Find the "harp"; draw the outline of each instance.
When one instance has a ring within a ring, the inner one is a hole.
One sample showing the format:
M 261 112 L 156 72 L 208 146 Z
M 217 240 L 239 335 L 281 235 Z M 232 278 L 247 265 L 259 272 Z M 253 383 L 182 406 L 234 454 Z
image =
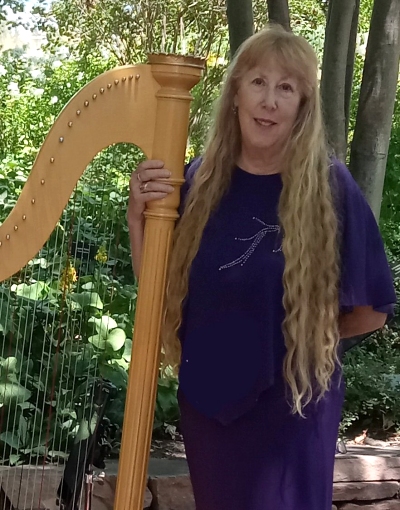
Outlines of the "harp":
M 92 378 L 89 368 L 85 380 L 78 380 L 73 388 L 55 390 L 65 373 L 74 380 L 79 362 L 91 366 L 93 350 L 109 348 L 124 352 L 124 337 L 111 313 L 102 313 L 101 295 L 95 291 L 82 262 L 86 247 L 73 227 L 74 214 L 63 214 L 87 166 L 100 151 L 116 143 L 131 143 L 140 148 L 148 158 L 161 159 L 172 173 L 170 181 L 175 187 L 175 192 L 163 200 L 151 203 L 145 212 L 146 222 L 132 353 L 127 386 L 123 429 L 114 509 L 142 509 L 152 430 L 160 351 L 160 333 L 168 256 L 179 203 L 179 190 L 182 183 L 192 87 L 200 80 L 203 64 L 202 59 L 172 55 L 150 55 L 148 64 L 120 67 L 97 77 L 74 96 L 61 113 L 47 136 L 16 204 L 0 228 L 0 317 L 2 341 L 0 385 L 0 454 L 3 465 L 0 469 L 1 485 L 19 484 L 18 478 L 10 481 L 9 466 L 21 462 L 15 454 L 24 445 L 26 457 L 45 469 L 50 454 L 60 458 L 56 443 L 64 440 L 62 429 L 67 422 L 76 421 L 79 450 L 78 461 L 70 456 L 68 462 L 86 462 L 93 453 L 95 436 L 104 413 L 104 405 L 114 389 Z M 19 494 L 16 505 L 2 489 L 2 508 L 42 508 L 43 490 L 29 501 L 26 494 Z M 74 510 L 80 505 L 67 483 L 59 488 L 59 499 L 70 498 L 63 508 Z M 38 254 L 43 251 L 58 258 L 58 269 L 46 267 Z M 35 335 L 39 332 L 42 351 L 37 360 L 31 359 Z M 45 368 L 38 377 L 30 375 L 33 362 Z M 80 410 L 73 409 L 77 386 L 83 388 L 79 402 Z M 69 409 L 60 411 L 60 395 L 69 399 Z M 62 255 L 57 245 L 60 235 L 64 241 Z M 62 422 L 61 437 L 52 429 Z M 75 268 L 78 251 L 82 256 L 77 273 Z M 35 417 L 33 427 L 26 419 L 27 413 Z M 102 247 L 102 257 L 107 258 L 108 247 Z M 81 291 L 70 294 L 74 285 L 78 285 Z M 85 334 L 75 328 L 84 323 Z M 88 337 L 87 327 L 92 327 L 92 336 Z M 38 278 L 41 267 L 46 277 Z M 38 390 L 34 401 L 32 387 Z M 57 302 L 59 306 L 56 314 L 53 305 Z M 74 364 L 66 362 L 73 355 Z M 82 483 L 77 474 L 75 482 Z M 93 254 L 85 253 L 93 261 Z M 93 314 L 88 318 L 88 308 Z

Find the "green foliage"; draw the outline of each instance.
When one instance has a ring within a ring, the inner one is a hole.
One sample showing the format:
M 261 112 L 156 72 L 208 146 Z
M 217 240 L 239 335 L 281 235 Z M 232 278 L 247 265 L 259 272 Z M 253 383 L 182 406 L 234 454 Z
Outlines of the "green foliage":
M 139 0 L 132 4 L 128 4 L 123 0 L 104 0 L 100 2 L 83 3 L 79 0 L 54 0 L 49 8 L 37 6 L 34 11 L 39 17 L 38 27 L 46 32 L 51 50 L 64 45 L 64 41 L 68 38 L 68 49 L 76 56 L 96 55 L 103 58 L 113 58 L 120 64 L 133 63 L 145 60 L 147 53 L 156 52 L 188 53 L 206 56 L 218 40 L 218 34 L 226 32 L 225 4 L 223 0 L 171 0 L 167 2 L 160 0 Z
M 341 426 L 343 432 L 353 425 L 364 428 L 379 430 L 388 429 L 394 426 L 400 428 L 400 324 L 385 328 L 383 332 L 375 333 L 372 339 L 351 351 L 345 356 L 344 371 L 347 387 Z
M 35 259 L 9 282 L 0 285 L 0 327 L 1 355 L 0 404 L 2 415 L 0 422 L 1 461 L 13 464 L 31 462 L 33 457 L 60 458 L 68 451 L 73 441 L 86 433 L 87 425 L 93 419 L 91 388 L 97 380 L 110 380 L 119 391 L 105 414 L 114 427 L 113 446 L 117 450 L 120 441 L 128 370 L 132 348 L 132 330 L 137 290 L 132 273 L 126 216 L 129 176 L 143 156 L 138 149 L 125 143 L 104 151 L 95 158 L 82 178 L 48 242 Z M 97 76 L 109 64 L 93 59 L 83 74 L 80 62 L 71 61 L 61 62 L 55 59 L 36 61 L 28 60 L 23 54 L 17 61 L 15 52 L 5 52 L 0 59 L 0 97 L 5 113 L 0 141 L 0 222 L 4 220 L 14 206 L 45 135 L 64 104 L 93 76 Z M 165 404 L 169 388 L 162 387 L 164 398 L 158 405 L 156 426 L 165 429 L 169 419 L 174 419 L 170 406 Z M 73 248 L 81 244 L 93 253 L 91 258 L 80 257 Z M 171 384 L 170 390 L 174 395 L 175 387 Z
M 125 220 L 129 174 L 143 156 L 136 148 L 121 144 L 103 152 L 96 157 L 81 180 L 49 241 L 34 261 L 9 282 L 0 286 L 0 340 L 4 348 L 0 353 L 0 409 L 6 419 L 0 419 L 0 441 L 3 447 L 2 461 L 14 464 L 31 461 L 32 457 L 62 458 L 73 442 L 86 437 L 93 424 L 92 388 L 96 381 L 107 379 L 119 390 L 105 413 L 113 425 L 112 446 L 117 452 L 120 440 L 128 369 L 132 348 L 132 327 L 137 289 L 132 275 L 128 234 Z M 0 56 L 0 222 L 4 220 L 14 206 L 46 134 L 63 107 L 79 89 L 94 77 L 118 64 L 142 62 L 149 51 L 178 51 L 199 54 L 207 58 L 205 77 L 193 90 L 188 157 L 201 153 L 213 109 L 228 62 L 228 36 L 224 0 L 174 0 L 167 4 L 161 0 L 140 0 L 128 6 L 123 0 L 84 2 L 78 0 L 54 0 L 49 8 L 41 1 L 36 8 L 39 29 L 45 32 L 48 40 L 46 59 L 28 59 L 23 51 L 7 51 Z M 396 325 L 346 355 L 345 368 L 348 388 L 344 410 L 343 428 L 354 424 L 399 423 L 399 396 L 390 376 L 400 374 L 398 329 Z M 400 172 L 399 163 L 400 115 L 398 99 L 396 105 L 382 213 L 381 228 L 392 259 L 400 258 L 400 203 L 398 195 Z M 324 0 L 290 0 L 293 31 L 304 36 L 313 44 L 321 58 L 323 53 L 325 10 Z M 159 379 L 154 426 L 155 430 L 173 435 L 179 419 L 177 400 L 177 381 L 172 377 Z M 363 60 L 362 51 L 357 53 L 350 128 L 354 125 Z M 254 0 L 254 23 L 258 29 L 266 23 L 266 1 Z M 367 32 L 372 0 L 363 1 L 360 19 L 360 37 Z M 81 243 L 97 255 L 87 260 L 71 254 L 70 242 Z
M 124 403 L 127 381 L 127 373 L 132 349 L 131 328 L 135 308 L 136 288 L 134 284 L 124 283 L 124 277 L 116 278 L 103 262 L 97 262 L 92 274 L 85 276 L 82 272 L 76 282 L 72 272 L 57 280 L 49 270 L 57 259 L 56 249 L 49 248 L 48 259 L 42 257 L 39 265 L 35 259 L 23 278 L 27 283 L 14 284 L 9 288 L 6 283 L 0 287 L 2 309 L 8 312 L 0 317 L 3 352 L 9 355 L 0 359 L 1 376 L 0 383 L 0 402 L 6 420 L 0 420 L 0 439 L 11 448 L 5 448 L 2 461 L 19 462 L 31 460 L 33 456 L 53 457 L 51 452 L 67 451 L 81 427 L 80 422 L 93 419 L 90 388 L 96 381 L 103 378 L 112 382 L 118 390 L 117 401 Z M 122 421 L 121 417 L 113 424 L 121 428 Z M 23 424 L 23 429 L 16 427 L 17 423 Z
M 0 22 L 4 22 L 8 21 L 8 12 L 10 11 L 16 14 L 22 12 L 24 8 L 24 1 L 20 0 L 0 0 Z M 18 21 L 13 21 L 12 26 L 18 25 Z

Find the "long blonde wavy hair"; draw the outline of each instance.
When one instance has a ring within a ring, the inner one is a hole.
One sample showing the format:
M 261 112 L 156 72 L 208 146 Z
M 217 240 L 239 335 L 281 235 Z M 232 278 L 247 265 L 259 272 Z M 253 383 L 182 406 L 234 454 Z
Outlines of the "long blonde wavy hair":
M 181 349 L 178 334 L 181 323 L 182 306 L 187 294 L 190 267 L 198 251 L 204 228 L 228 187 L 241 150 L 241 133 L 238 119 L 233 109 L 234 98 L 244 73 L 258 65 L 272 61 L 298 80 L 302 96 L 297 119 L 284 152 L 282 175 L 283 186 L 279 204 L 279 218 L 283 234 L 282 248 L 285 259 L 285 267 L 283 277 L 285 318 L 282 326 L 287 350 L 283 368 L 285 378 L 291 391 L 292 410 L 302 415 L 305 406 L 314 398 L 320 399 L 328 389 L 337 362 L 338 326 L 338 283 L 339 273 L 337 235 L 338 228 L 329 179 L 329 160 L 321 113 L 317 74 L 318 64 L 315 52 L 306 40 L 274 25 L 259 32 L 244 42 L 231 64 L 221 93 L 214 121 L 200 166 L 196 173 L 186 200 L 185 209 L 175 232 L 167 287 L 165 323 L 163 333 L 164 364 L 179 368 Z

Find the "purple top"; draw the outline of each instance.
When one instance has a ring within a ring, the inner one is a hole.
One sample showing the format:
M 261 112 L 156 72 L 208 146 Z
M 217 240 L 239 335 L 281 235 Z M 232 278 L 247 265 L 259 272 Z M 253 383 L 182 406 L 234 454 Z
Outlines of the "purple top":
M 277 378 L 281 379 L 285 347 L 281 326 L 285 314 L 282 302 L 284 258 L 281 248 L 281 236 L 278 217 L 278 204 L 282 186 L 281 174 L 255 175 L 235 167 L 230 187 L 206 225 L 198 253 L 193 262 L 189 279 L 189 289 L 184 308 L 180 334 L 182 345 L 182 360 L 180 372 L 180 389 L 191 404 L 206 416 L 215 417 L 222 423 L 229 423 L 253 407 L 264 390 L 273 385 Z M 338 161 L 333 165 L 341 231 L 342 275 L 340 293 L 340 303 L 344 311 L 350 311 L 353 306 L 372 305 L 375 309 L 388 313 L 393 312 L 395 297 L 391 276 L 378 228 L 372 212 L 347 168 Z M 185 195 L 199 163 L 194 163 L 187 168 L 186 176 L 187 182 L 183 189 Z

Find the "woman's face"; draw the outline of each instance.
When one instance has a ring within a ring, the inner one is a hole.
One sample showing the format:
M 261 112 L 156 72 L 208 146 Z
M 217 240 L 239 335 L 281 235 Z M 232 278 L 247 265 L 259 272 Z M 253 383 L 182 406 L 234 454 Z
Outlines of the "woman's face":
M 237 108 L 237 112 L 242 136 L 242 150 L 260 152 L 265 152 L 266 156 L 279 153 L 283 148 L 289 137 L 297 117 L 301 98 L 298 81 L 276 64 L 270 63 L 258 66 L 248 71 L 241 79 L 237 93 L 234 99 L 234 104 Z

